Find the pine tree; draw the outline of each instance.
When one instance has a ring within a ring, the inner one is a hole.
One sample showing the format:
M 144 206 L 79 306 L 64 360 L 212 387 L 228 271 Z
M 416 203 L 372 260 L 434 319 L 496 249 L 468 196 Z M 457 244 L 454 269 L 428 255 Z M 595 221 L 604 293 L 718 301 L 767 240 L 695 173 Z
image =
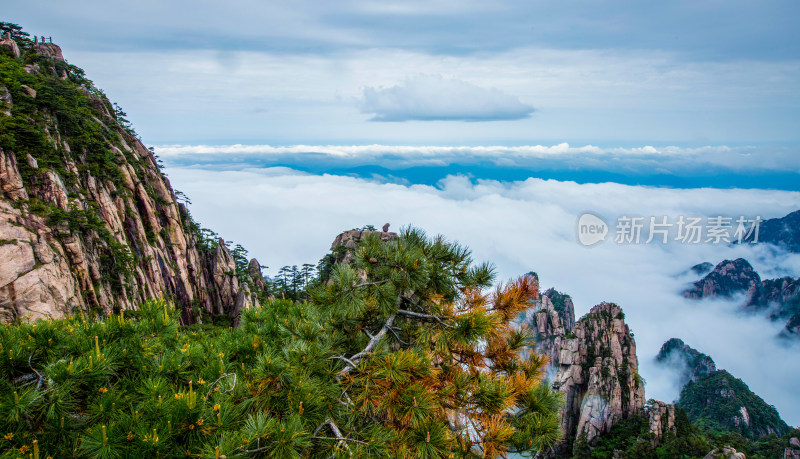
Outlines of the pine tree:
M 356 250 L 353 263 L 335 265 L 329 281 L 312 292 L 312 302 L 326 309 L 333 330 L 345 353 L 332 357 L 342 363 L 336 377 L 345 389 L 336 402 L 337 411 L 318 428 L 338 438 L 344 436 L 350 440 L 337 443 L 340 448 L 370 456 L 415 457 L 498 457 L 509 451 L 538 451 L 551 445 L 560 437 L 556 415 L 560 400 L 541 379 L 547 359 L 535 353 L 520 359 L 520 352 L 531 342 L 529 332 L 512 327 L 512 321 L 539 296 L 537 280 L 526 276 L 487 293 L 482 292 L 494 280 L 493 268 L 487 264 L 473 266 L 469 250 L 440 236 L 429 240 L 421 230 L 407 229 L 398 239 L 382 243 L 377 235 L 368 235 Z
M 541 380 L 546 358 L 533 353 L 522 359 L 520 351 L 528 344 L 528 332 L 511 326 L 512 320 L 538 296 L 538 285 L 532 277 L 524 277 L 485 292 L 493 280 L 491 265 L 472 265 L 468 249 L 412 229 L 389 243 L 368 236 L 356 250 L 353 264 L 333 264 L 328 281 L 310 283 L 308 302 L 277 299 L 244 312 L 238 329 L 208 325 L 179 326 L 178 313 L 163 297 L 149 301 L 140 309 L 94 320 L 82 316 L 0 326 L 0 457 L 313 457 L 499 457 L 511 452 L 533 453 L 554 443 L 559 437 L 557 415 L 560 398 Z M 292 268 L 281 270 L 289 282 Z

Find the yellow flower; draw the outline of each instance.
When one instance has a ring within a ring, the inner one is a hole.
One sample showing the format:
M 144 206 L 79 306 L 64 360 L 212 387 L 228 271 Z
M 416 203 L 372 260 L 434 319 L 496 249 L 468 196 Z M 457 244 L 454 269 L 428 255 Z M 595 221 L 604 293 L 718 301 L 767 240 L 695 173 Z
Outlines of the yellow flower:
M 7 440 L 11 440 L 13 438 L 14 434 L 12 433 L 8 433 L 4 435 L 4 438 Z
M 202 417 L 198 419 L 196 423 L 198 426 L 202 426 L 204 424 L 204 420 Z
M 19 450 L 20 454 L 24 454 L 23 455 L 30 449 L 27 445 L 20 447 Z
M 218 411 L 220 410 L 220 406 L 219 404 L 215 404 L 213 408 L 214 411 Z M 8 434 L 11 435 L 13 436 L 13 434 Z
M 197 382 L 198 384 L 199 385 L 205 385 L 206 382 L 201 378 L 200 379 L 199 378 Z
M 100 387 L 98 391 L 102 394 L 104 394 L 108 392 L 108 389 L 104 387 Z
M 183 394 L 181 393 L 175 393 L 175 395 L 174 395 L 176 400 L 180 400 L 183 396 Z

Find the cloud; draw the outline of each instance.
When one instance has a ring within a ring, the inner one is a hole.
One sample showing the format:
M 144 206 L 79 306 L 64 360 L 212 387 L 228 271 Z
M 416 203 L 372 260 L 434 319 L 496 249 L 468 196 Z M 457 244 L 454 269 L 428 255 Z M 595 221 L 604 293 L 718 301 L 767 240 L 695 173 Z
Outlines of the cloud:
M 393 231 L 408 223 L 469 245 L 476 260 L 494 262 L 501 281 L 532 270 L 539 272 L 544 288 L 552 286 L 573 296 L 579 316 L 601 301 L 615 301 L 625 309 L 627 321 L 635 334 L 642 375 L 647 381 L 647 396 L 671 402 L 678 394 L 672 377 L 654 367 L 652 360 L 665 340 L 676 336 L 713 357 L 719 366 L 747 382 L 753 391 L 775 406 L 789 423 L 800 424 L 800 399 L 794 383 L 800 379 L 800 367 L 785 364 L 797 360 L 798 345 L 788 349 L 773 339 L 781 326 L 762 317 L 740 316 L 734 303 L 689 301 L 678 294 L 690 279 L 680 275 L 695 263 L 745 257 L 762 273 L 775 264 L 800 277 L 800 255 L 773 254 L 763 247 L 668 244 L 618 245 L 608 241 L 589 248 L 579 245 L 575 232 L 576 218 L 588 210 L 610 222 L 623 215 L 743 215 L 781 216 L 800 207 L 800 193 L 761 190 L 679 189 L 636 187 L 610 183 L 580 185 L 572 182 L 532 179 L 510 183 L 450 176 L 437 186 L 385 183 L 352 177 L 328 175 L 300 175 L 268 169 L 229 171 L 181 168 L 167 168 L 172 184 L 192 198 L 191 212 L 204 225 L 248 248 L 273 274 L 283 265 L 317 262 L 329 249 L 333 237 L 344 229 L 391 222 Z
M 800 157 L 793 147 L 747 146 L 724 146 L 680 147 L 676 146 L 600 147 L 593 145 L 573 145 L 564 142 L 553 145 L 485 146 L 377 145 L 165 145 L 156 147 L 156 152 L 172 166 L 192 165 L 228 169 L 285 165 L 316 173 L 353 174 L 362 177 L 377 175 L 394 176 L 412 183 L 434 184 L 446 175 L 463 174 L 479 178 L 505 180 L 520 180 L 532 175 L 542 178 L 567 179 L 585 183 L 613 181 L 630 184 L 684 187 L 760 188 L 796 190 L 800 174 Z
M 407 78 L 403 84 L 390 87 L 364 87 L 360 108 L 363 113 L 373 114 L 372 121 L 405 121 L 416 120 L 423 121 L 444 120 L 467 121 L 484 121 L 517 120 L 527 118 L 534 112 L 534 108 L 521 102 L 517 97 L 506 94 L 494 88 L 487 89 L 459 79 L 446 78 L 436 75 L 422 75 Z

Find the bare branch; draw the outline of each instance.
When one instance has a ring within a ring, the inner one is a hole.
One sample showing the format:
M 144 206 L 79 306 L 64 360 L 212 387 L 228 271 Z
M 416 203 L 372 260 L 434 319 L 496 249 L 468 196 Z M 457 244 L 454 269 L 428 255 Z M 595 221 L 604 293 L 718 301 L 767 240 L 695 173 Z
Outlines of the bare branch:
M 438 316 L 427 314 L 418 313 L 406 310 L 398 310 L 397 313 L 402 315 L 419 319 L 430 320 L 436 321 L 441 325 L 446 328 L 453 328 L 453 326 L 445 323 Z
M 356 366 L 352 363 L 357 363 L 361 358 L 369 354 L 377 345 L 386 334 L 391 327 L 396 317 L 396 314 L 391 314 L 379 332 L 375 334 L 364 349 L 350 358 L 352 362 L 347 364 L 345 368 L 339 374 L 343 376 L 348 374 Z
M 363 444 L 368 444 L 368 442 L 352 439 L 341 437 L 325 437 L 314 436 L 310 437 L 313 439 L 324 440 L 332 440 L 342 442 L 353 442 Z

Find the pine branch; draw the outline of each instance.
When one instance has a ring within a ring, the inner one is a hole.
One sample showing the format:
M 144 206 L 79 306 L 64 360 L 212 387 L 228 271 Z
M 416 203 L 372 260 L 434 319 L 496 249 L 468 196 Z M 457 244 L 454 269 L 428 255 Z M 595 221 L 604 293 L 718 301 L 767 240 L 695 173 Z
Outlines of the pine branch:
M 351 362 L 339 373 L 342 376 L 346 375 L 355 367 L 354 363 L 356 363 L 362 358 L 370 353 L 377 345 L 386 334 L 391 327 L 396 317 L 396 314 L 391 314 L 379 332 L 375 334 L 364 349 L 350 358 Z
M 406 310 L 398 310 L 397 313 L 406 316 L 421 319 L 430 320 L 434 320 L 446 328 L 455 328 L 451 325 L 447 324 L 440 318 L 438 316 L 427 314 L 418 313 Z
M 369 444 L 368 442 L 342 437 L 325 437 L 313 436 L 310 438 L 320 440 L 332 440 L 342 442 L 353 442 L 363 444 Z

